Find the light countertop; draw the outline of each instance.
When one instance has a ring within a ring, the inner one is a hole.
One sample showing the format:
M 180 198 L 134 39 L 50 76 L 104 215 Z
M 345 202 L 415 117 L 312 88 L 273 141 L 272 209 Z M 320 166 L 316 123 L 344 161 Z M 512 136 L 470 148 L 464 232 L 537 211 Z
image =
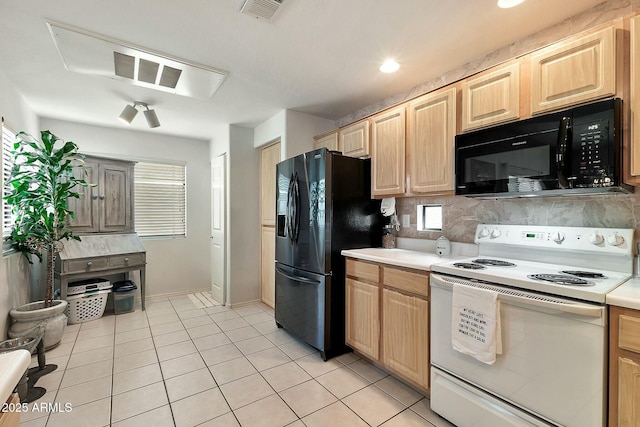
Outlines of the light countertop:
M 416 269 L 421 270 L 430 271 L 432 264 L 443 262 L 455 259 L 464 258 L 459 256 L 439 256 L 433 253 L 402 249 L 367 248 L 357 249 L 343 250 L 341 253 L 343 256 L 375 262 Z
M 640 278 L 632 278 L 606 295 L 606 304 L 640 310 Z
M 0 353 L 0 404 L 5 403 L 24 374 L 29 365 L 31 360 L 30 353 L 26 350 L 17 350 L 4 353 Z

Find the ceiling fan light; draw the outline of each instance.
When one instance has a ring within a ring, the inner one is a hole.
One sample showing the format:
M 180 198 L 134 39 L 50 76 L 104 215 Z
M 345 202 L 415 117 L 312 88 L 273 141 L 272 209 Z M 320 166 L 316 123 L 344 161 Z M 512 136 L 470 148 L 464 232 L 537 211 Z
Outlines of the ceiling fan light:
M 160 126 L 160 123 L 156 114 L 155 110 L 151 109 L 152 110 L 148 109 L 144 111 L 145 118 L 150 129 L 151 128 L 155 128 Z
M 127 124 L 131 124 L 132 120 L 134 119 L 138 112 L 138 111 L 134 106 L 130 105 L 126 105 L 119 117 L 120 120 Z

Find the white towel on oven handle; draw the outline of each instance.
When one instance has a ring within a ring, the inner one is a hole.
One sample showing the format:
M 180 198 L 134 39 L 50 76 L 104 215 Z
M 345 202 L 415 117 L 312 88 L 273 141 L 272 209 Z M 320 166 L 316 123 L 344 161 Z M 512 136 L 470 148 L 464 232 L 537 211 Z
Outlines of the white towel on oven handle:
M 496 355 L 502 353 L 501 327 L 500 316 L 500 302 L 496 291 L 470 286 L 454 284 L 453 287 L 451 328 L 452 332 L 452 345 L 455 350 L 473 357 L 479 361 L 490 365 L 496 362 Z

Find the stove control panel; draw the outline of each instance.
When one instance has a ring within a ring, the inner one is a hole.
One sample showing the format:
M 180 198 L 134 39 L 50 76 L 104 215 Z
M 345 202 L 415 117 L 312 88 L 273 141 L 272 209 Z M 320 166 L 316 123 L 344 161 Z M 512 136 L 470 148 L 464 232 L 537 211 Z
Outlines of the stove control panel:
M 506 245 L 568 250 L 587 252 L 606 253 L 633 256 L 632 246 L 634 230 L 630 229 L 548 226 L 485 224 L 481 224 L 476 228 L 475 243 L 482 245 Z

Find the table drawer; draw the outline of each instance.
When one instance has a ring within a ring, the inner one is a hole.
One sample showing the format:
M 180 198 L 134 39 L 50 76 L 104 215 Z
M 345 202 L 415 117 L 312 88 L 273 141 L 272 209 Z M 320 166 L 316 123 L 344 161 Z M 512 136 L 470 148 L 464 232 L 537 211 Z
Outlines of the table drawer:
M 358 261 L 351 259 L 346 259 L 346 275 L 373 282 L 379 282 L 379 271 L 380 267 L 374 264 Z
M 109 266 L 112 268 L 120 267 L 124 267 L 132 265 L 138 265 L 144 263 L 145 255 L 143 254 L 131 254 L 129 255 L 125 255 L 111 256 L 109 259 Z
M 640 353 L 640 318 L 623 315 L 619 315 L 619 333 L 618 346 L 623 349 L 631 351 L 636 353 Z
M 108 267 L 108 258 L 96 258 L 94 259 L 82 259 L 66 261 L 64 271 L 68 273 L 87 272 L 95 270 L 99 270 L 104 269 Z
M 383 282 L 384 286 L 392 287 L 397 289 L 427 297 L 429 289 L 429 281 L 427 275 L 388 267 L 384 267 L 383 272 Z

